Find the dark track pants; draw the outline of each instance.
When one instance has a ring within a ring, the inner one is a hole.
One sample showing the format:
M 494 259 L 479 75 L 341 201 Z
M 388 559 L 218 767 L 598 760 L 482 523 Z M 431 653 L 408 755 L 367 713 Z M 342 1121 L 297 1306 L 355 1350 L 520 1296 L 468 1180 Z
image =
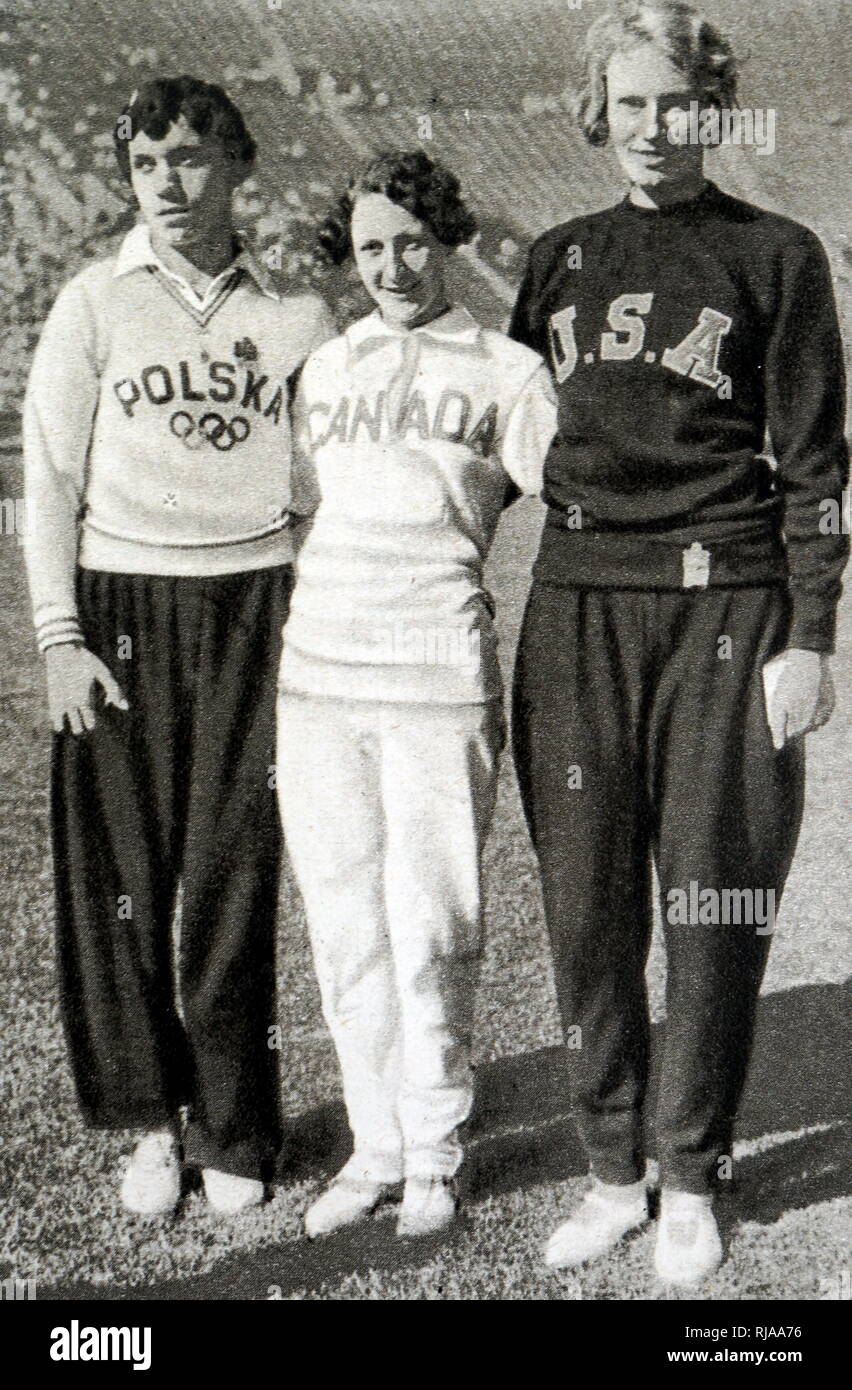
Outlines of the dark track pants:
M 85 642 L 111 669 L 128 699 L 129 712 L 103 708 L 93 733 L 53 735 L 52 812 L 61 1006 L 80 1105 L 87 1124 L 110 1128 L 158 1128 L 189 1106 L 186 1160 L 243 1176 L 259 1177 L 280 1146 L 280 1117 L 276 1056 L 267 1031 L 275 1022 L 274 944 L 280 861 L 280 835 L 273 779 L 275 711 L 280 638 L 293 580 L 289 566 L 206 579 L 79 572 L 77 589 Z M 179 882 L 182 890 L 179 941 L 173 940 L 172 921 Z
M 667 922 L 671 889 L 774 889 L 778 906 L 796 844 L 801 817 L 804 769 L 801 740 L 774 751 L 765 714 L 761 667 L 785 645 L 789 601 L 783 587 L 712 589 L 692 593 L 534 587 L 526 611 L 517 660 L 514 699 L 514 751 L 524 806 L 539 861 L 563 1028 L 580 1027 L 579 1048 L 568 1050 L 574 1110 L 595 1174 L 607 1183 L 634 1183 L 644 1171 L 643 1118 L 648 1076 L 650 1031 L 644 972 L 652 926 L 652 854 L 660 881 L 667 960 L 666 1013 L 655 1129 L 662 1182 L 672 1188 L 701 1193 L 715 1183 L 719 1155 L 731 1155 L 732 1132 L 752 1043 L 757 998 L 771 936 L 744 924 L 675 925 Z M 731 660 L 720 659 L 721 637 L 730 637 Z

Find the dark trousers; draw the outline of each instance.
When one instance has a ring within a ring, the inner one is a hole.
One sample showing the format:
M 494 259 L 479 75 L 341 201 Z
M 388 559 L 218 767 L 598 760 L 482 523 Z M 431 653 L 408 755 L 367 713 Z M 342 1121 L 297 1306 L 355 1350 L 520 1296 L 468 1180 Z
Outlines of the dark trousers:
M 81 1109 L 88 1124 L 111 1128 L 159 1128 L 188 1106 L 187 1161 L 248 1177 L 259 1177 L 281 1143 L 277 1062 L 268 1031 L 275 1023 L 274 945 L 281 842 L 272 775 L 279 642 L 293 579 L 289 566 L 205 579 L 79 572 L 77 596 L 86 643 L 111 669 L 129 701 L 129 712 L 100 707 L 94 732 L 53 736 L 52 817 L 57 913 L 59 983 L 62 1012 Z M 182 896 L 177 941 L 172 926 L 179 884 Z
M 667 962 L 666 1012 L 655 1128 L 661 1181 L 671 1188 L 702 1193 L 725 1173 L 717 1161 L 731 1152 L 733 1126 L 749 1059 L 759 989 L 771 937 L 761 923 L 725 922 L 722 889 L 775 890 L 777 908 L 795 848 L 801 818 L 804 768 L 801 740 L 774 751 L 765 713 L 761 666 L 785 646 L 789 601 L 784 587 L 712 589 L 688 593 L 533 586 L 526 613 L 517 658 L 514 699 L 514 750 L 522 797 L 540 867 L 563 1028 L 573 1028 L 568 1051 L 574 1110 L 595 1174 L 607 1183 L 634 1183 L 644 1171 L 643 1126 L 649 1064 L 650 1030 L 644 972 L 652 928 L 652 856 L 659 876 Z M 720 894 L 717 922 L 687 924 L 671 920 L 676 889 L 692 895 L 708 888 Z

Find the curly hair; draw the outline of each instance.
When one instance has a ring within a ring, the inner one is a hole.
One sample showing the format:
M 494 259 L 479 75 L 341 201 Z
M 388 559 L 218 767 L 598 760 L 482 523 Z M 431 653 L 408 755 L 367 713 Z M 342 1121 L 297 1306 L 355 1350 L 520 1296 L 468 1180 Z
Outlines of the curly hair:
M 243 163 L 246 174 L 255 161 L 256 145 L 246 126 L 243 116 L 222 87 L 183 73 L 179 76 L 152 79 L 135 91 L 117 119 L 112 133 L 118 165 L 127 181 L 131 181 L 129 147 L 130 142 L 141 130 L 153 140 L 162 139 L 173 122 L 183 115 L 192 130 L 203 136 L 211 134 L 220 139 L 231 159 Z M 130 117 L 130 135 L 126 134 L 127 126 L 121 120 Z
M 729 108 L 736 106 L 737 66 L 730 42 L 690 5 L 677 0 L 620 0 L 615 8 L 590 25 L 585 50 L 585 81 L 578 98 L 576 114 L 587 141 L 594 146 L 604 145 L 608 139 L 606 68 L 612 56 L 646 42 L 660 45 L 672 63 L 694 83 L 707 105 Z
M 378 153 L 354 178 L 320 223 L 317 238 L 324 257 L 333 264 L 340 265 L 352 254 L 351 231 L 352 212 L 357 198 L 364 193 L 379 193 L 408 211 L 428 226 L 439 242 L 448 247 L 454 248 L 470 241 L 477 232 L 477 220 L 462 200 L 459 180 L 451 171 L 419 150 L 411 151 L 394 150 Z

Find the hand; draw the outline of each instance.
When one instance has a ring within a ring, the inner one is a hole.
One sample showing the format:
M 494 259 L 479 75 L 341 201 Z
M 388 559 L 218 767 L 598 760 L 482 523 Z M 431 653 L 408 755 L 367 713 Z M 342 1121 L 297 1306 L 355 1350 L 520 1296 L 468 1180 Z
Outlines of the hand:
M 45 655 L 47 668 L 48 700 L 51 722 L 55 732 L 63 732 L 66 718 L 72 734 L 78 735 L 95 728 L 94 686 L 99 685 L 104 694 L 105 702 L 125 711 L 129 708 L 120 688 L 105 664 L 84 646 L 71 643 L 64 643 L 47 648 Z
M 822 727 L 830 718 L 835 702 L 835 694 L 828 656 L 805 649 L 788 648 L 763 666 L 763 678 L 767 717 L 776 751 L 782 749 L 786 740 Z

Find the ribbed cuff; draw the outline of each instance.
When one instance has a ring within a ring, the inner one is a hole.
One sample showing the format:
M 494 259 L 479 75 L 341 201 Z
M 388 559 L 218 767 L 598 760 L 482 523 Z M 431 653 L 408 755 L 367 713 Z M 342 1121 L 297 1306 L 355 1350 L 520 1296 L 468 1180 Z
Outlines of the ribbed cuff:
M 798 609 L 794 598 L 793 614 L 786 643 L 787 648 L 803 649 L 831 655 L 835 649 L 836 623 L 836 614 L 835 610 L 814 613 Z
M 49 619 L 38 624 L 36 628 L 36 637 L 39 650 L 43 655 L 51 646 L 73 643 L 83 645 L 84 639 L 79 622 L 76 617 L 68 616 Z

